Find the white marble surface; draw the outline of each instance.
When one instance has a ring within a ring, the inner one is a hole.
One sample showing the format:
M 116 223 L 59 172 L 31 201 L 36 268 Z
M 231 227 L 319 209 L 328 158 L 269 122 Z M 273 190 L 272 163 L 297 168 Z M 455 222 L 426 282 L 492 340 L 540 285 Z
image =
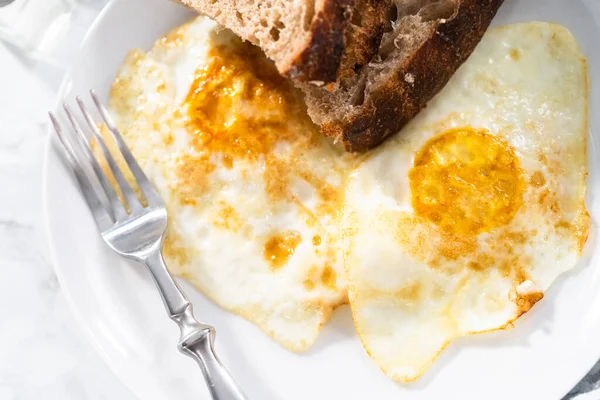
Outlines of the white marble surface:
M 0 313 L 2 320 L 0 327 L 0 400 L 27 400 L 31 399 L 66 400 L 130 400 L 135 398 L 109 370 L 82 335 L 68 310 L 58 282 L 48 261 L 41 206 L 42 163 L 47 133 L 46 111 L 53 107 L 63 71 L 58 68 L 25 59 L 15 50 L 0 43 Z M 600 400 L 600 362 L 565 400 Z

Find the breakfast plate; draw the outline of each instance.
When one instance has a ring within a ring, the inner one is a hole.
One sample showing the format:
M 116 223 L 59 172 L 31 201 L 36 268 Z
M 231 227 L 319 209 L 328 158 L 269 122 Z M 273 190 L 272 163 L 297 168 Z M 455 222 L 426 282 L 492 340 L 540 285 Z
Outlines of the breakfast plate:
M 197 318 L 215 326 L 217 333 L 216 347 L 223 361 L 244 388 L 249 398 L 262 400 L 319 398 L 350 399 L 420 399 L 445 398 L 454 395 L 463 399 L 543 398 L 559 399 L 579 381 L 600 357 L 600 271 L 598 267 L 597 232 L 594 226 L 578 266 L 563 276 L 546 292 L 543 300 L 514 324 L 514 328 L 485 335 L 466 337 L 453 342 L 421 379 L 411 384 L 397 384 L 385 377 L 367 356 L 355 332 L 347 305 L 338 309 L 324 327 L 315 344 L 307 352 L 295 354 L 278 344 L 249 322 L 221 309 L 184 281 L 180 282 L 193 303 Z M 104 246 L 84 203 L 58 153 L 49 142 L 45 160 L 44 207 L 53 264 L 71 308 L 88 337 L 113 371 L 139 399 L 209 399 L 208 392 L 195 364 L 177 352 L 176 345 L 178 329 L 165 317 L 159 297 L 149 276 L 139 267 L 122 261 Z M 118 68 L 129 51 L 135 48 L 149 49 L 155 40 L 194 16 L 189 10 L 165 0 L 112 0 L 88 33 L 79 56 L 65 79 L 59 96 L 61 103 L 93 87 L 105 101 Z M 600 59 L 595 38 L 600 34 L 600 3 L 593 0 L 564 1 L 548 0 L 541 6 L 537 0 L 507 0 L 494 21 L 494 25 L 538 20 L 558 22 L 572 31 L 589 62 L 590 110 L 594 110 L 600 91 Z M 588 145 L 588 190 L 586 205 L 594 221 L 600 213 L 599 184 L 600 155 L 597 148 L 600 117 L 591 111 Z

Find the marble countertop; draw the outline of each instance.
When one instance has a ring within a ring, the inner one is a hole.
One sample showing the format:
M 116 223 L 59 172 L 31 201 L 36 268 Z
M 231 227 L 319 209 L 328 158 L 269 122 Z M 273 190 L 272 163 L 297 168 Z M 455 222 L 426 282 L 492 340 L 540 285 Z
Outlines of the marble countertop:
M 83 336 L 68 310 L 56 277 L 48 260 L 45 235 L 42 219 L 41 187 L 42 183 L 42 163 L 47 131 L 46 111 L 52 108 L 64 71 L 60 68 L 27 59 L 14 49 L 0 43 L 0 189 L 0 301 L 0 313 L 3 319 L 0 329 L 0 400 L 44 399 L 49 400 L 130 400 L 135 398 L 103 362 Z M 564 400 L 600 400 L 600 362 Z

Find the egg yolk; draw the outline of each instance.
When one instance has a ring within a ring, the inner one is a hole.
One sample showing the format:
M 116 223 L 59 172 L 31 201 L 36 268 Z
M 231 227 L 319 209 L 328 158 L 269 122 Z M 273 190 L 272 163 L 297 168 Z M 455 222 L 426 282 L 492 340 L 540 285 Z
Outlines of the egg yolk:
M 485 232 L 509 223 L 521 205 L 524 186 L 523 175 L 519 160 L 513 148 L 506 142 L 482 130 L 470 128 L 459 128 L 447 132 L 428 141 L 416 156 L 413 167 L 409 173 L 409 178 L 412 195 L 412 204 L 416 214 L 429 220 L 448 233 L 463 235 Z
M 274 145 L 288 134 L 288 123 L 290 119 L 303 120 L 307 119 L 306 112 L 293 88 L 277 71 L 258 49 L 246 42 L 229 46 L 215 46 L 209 54 L 210 64 L 196 71 L 196 76 L 186 99 L 189 122 L 188 127 L 195 137 L 193 144 L 198 150 L 223 153 L 225 157 L 226 166 L 230 168 L 236 159 L 256 160 L 259 156 L 270 152 Z

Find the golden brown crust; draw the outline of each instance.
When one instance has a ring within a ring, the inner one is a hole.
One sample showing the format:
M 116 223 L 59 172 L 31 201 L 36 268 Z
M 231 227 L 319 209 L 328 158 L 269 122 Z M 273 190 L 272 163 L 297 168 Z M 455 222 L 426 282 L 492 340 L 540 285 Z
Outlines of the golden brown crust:
M 274 60 L 281 74 L 298 82 L 307 82 L 316 81 L 325 84 L 334 82 L 341 74 L 341 69 L 353 73 L 352 69 L 368 62 L 377 52 L 385 24 L 386 12 L 391 6 L 391 0 L 315 0 L 314 13 L 308 32 L 306 40 L 291 51 L 291 55 L 282 60 Z M 219 18 L 217 13 L 213 10 L 207 0 L 175 0 L 187 6 L 207 14 L 235 32 L 240 33 L 231 21 L 227 22 L 227 18 Z M 258 45 L 255 41 L 245 38 Z
M 347 76 L 371 60 L 378 50 L 386 22 L 387 11 L 391 6 L 391 0 L 323 0 L 312 22 L 310 40 L 290 61 L 288 67 L 280 71 L 285 76 L 298 82 L 319 81 L 325 83 L 335 82 L 340 76 Z
M 378 51 L 384 31 L 386 25 L 389 24 L 388 13 L 392 6 L 392 0 L 357 0 L 355 5 L 347 11 L 346 17 L 349 21 L 345 35 L 344 50 L 337 76 L 338 80 L 346 78 L 353 75 L 371 60 Z
M 364 104 L 344 120 L 328 121 L 322 125 L 322 132 L 328 136 L 337 138 L 341 137 L 346 150 L 353 152 L 364 152 L 378 145 L 389 135 L 398 131 L 423 108 L 430 99 L 442 89 L 454 73 L 472 52 L 481 38 L 504 0 L 460 0 L 455 16 L 439 26 L 435 32 L 415 53 L 396 69 L 393 76 L 381 85 L 376 92 L 371 94 Z M 408 73 L 413 76 L 408 81 L 405 77 Z
M 344 35 L 348 22 L 345 16 L 345 10 L 355 1 L 351 0 L 322 0 L 310 26 L 311 34 L 307 44 L 290 60 L 287 68 L 283 68 L 280 72 L 290 79 L 302 82 L 313 81 L 321 81 L 326 83 L 335 81 L 344 47 Z

